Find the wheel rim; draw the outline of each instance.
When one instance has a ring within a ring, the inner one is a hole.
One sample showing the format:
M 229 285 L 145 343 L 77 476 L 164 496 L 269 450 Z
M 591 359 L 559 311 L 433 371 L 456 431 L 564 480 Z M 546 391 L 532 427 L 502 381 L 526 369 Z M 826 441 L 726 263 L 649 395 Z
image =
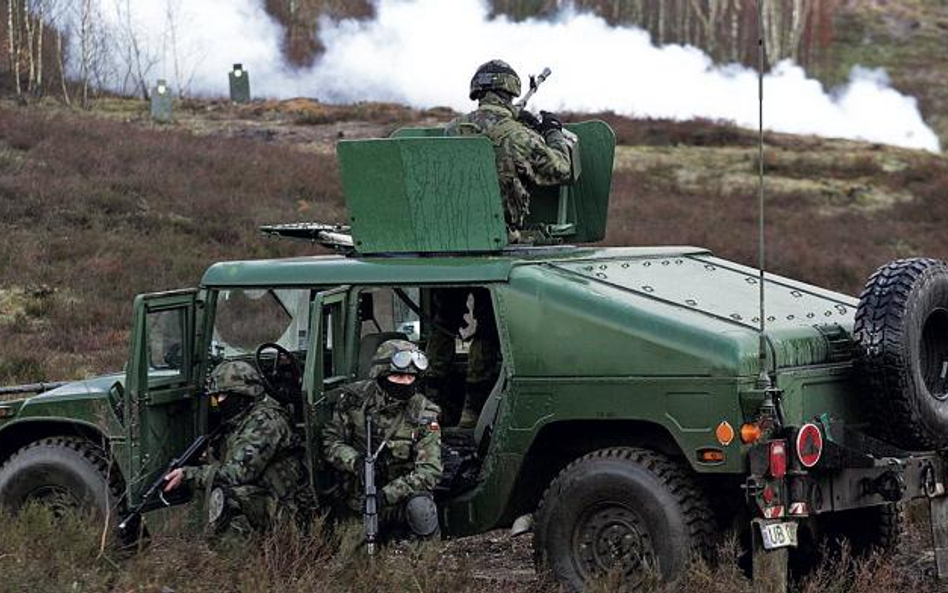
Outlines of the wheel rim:
M 923 324 L 920 348 L 920 370 L 928 392 L 937 400 L 944 401 L 948 396 L 948 352 L 948 310 L 941 307 L 932 311 Z
M 585 581 L 613 572 L 618 572 L 626 582 L 636 586 L 642 582 L 647 572 L 656 566 L 654 548 L 648 532 L 639 515 L 627 506 L 617 503 L 607 503 L 586 510 L 576 525 L 573 537 L 573 553 L 577 568 Z

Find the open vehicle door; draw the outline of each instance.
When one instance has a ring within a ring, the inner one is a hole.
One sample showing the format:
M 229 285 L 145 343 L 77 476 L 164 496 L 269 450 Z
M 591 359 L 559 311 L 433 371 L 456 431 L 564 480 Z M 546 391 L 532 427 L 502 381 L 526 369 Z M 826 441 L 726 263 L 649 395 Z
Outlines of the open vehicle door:
M 311 305 L 309 335 L 311 340 L 307 355 L 303 381 L 307 459 L 312 484 L 317 492 L 324 492 L 319 479 L 320 469 L 321 427 L 328 420 L 332 405 L 326 400 L 326 393 L 350 380 L 349 370 L 351 366 L 346 345 L 346 325 L 348 285 L 317 293 Z
M 205 315 L 203 295 L 195 289 L 140 295 L 134 301 L 134 320 L 129 359 L 126 371 L 126 392 L 124 409 L 128 463 L 127 483 L 129 504 L 136 504 L 142 492 L 165 468 L 169 462 L 187 448 L 201 432 L 200 364 L 203 357 L 198 349 L 203 342 Z

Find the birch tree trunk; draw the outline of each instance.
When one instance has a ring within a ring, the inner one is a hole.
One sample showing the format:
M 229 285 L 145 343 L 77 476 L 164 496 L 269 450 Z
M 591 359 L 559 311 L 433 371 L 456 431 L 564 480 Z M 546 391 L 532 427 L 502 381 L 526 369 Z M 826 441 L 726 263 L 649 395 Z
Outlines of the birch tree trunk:
M 64 52 L 62 38 L 62 32 L 58 30 L 56 31 L 57 53 L 57 60 L 60 73 L 60 80 L 64 101 L 67 105 L 71 105 L 71 102 L 66 82 L 66 77 L 64 61 Z
M 18 32 L 19 20 L 16 15 L 18 3 L 13 0 L 8 0 L 8 23 L 9 45 L 11 67 L 10 69 L 13 74 L 15 82 L 16 95 L 20 96 L 22 92 L 20 80 L 19 36 Z
M 731 57 L 732 61 L 737 62 L 741 59 L 741 54 L 740 20 L 741 12 L 741 7 L 740 0 L 731 0 L 730 8 L 731 10 L 730 31 Z
M 807 21 L 807 13 L 809 12 L 810 2 L 806 0 L 793 0 L 791 20 L 791 26 L 788 43 L 790 51 L 790 56 L 796 63 L 800 63 L 801 45 L 804 31 Z
M 36 68 L 35 64 L 34 19 L 27 9 L 26 0 L 23 0 L 21 16 L 26 42 L 27 66 L 27 92 L 31 94 L 35 92 L 35 84 Z

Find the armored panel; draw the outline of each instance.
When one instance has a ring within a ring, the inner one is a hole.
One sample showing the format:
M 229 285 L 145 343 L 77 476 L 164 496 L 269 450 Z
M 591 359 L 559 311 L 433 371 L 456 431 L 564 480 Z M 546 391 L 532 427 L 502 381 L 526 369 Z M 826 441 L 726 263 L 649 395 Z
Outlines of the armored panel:
M 566 236 L 568 240 L 579 243 L 595 242 L 603 240 L 605 236 L 615 148 L 615 136 L 610 126 L 602 121 L 595 120 L 566 125 L 568 129 L 579 137 L 578 143 L 581 174 L 573 184 L 566 186 L 566 195 L 561 195 L 560 187 L 534 188 L 531 197 L 531 211 L 526 221 L 527 225 L 545 225 L 559 222 L 574 225 Z
M 400 137 L 389 139 L 341 141 L 337 147 L 343 188 L 346 196 L 355 248 L 362 254 L 405 252 L 483 252 L 503 249 L 508 243 L 492 146 L 486 138 Z
M 551 230 L 554 235 L 570 242 L 589 243 L 603 240 L 605 236 L 616 141 L 614 132 L 606 122 L 596 120 L 566 125 L 567 129 L 577 135 L 579 142 L 573 154 L 580 158 L 573 171 L 578 177 L 573 183 L 561 186 L 532 188 L 531 193 L 531 211 L 525 222 L 528 227 L 539 227 Z M 444 136 L 443 127 L 407 127 L 399 129 L 392 134 L 392 138 L 423 138 Z

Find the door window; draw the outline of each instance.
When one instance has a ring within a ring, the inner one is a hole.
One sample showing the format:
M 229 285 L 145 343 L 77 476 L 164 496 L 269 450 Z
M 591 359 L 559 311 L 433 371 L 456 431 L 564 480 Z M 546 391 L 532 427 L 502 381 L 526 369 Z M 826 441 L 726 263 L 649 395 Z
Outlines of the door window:
M 185 351 L 185 332 L 187 325 L 187 309 L 180 308 L 149 312 L 147 316 L 147 355 L 149 376 L 162 377 L 173 377 L 183 374 L 183 359 Z

